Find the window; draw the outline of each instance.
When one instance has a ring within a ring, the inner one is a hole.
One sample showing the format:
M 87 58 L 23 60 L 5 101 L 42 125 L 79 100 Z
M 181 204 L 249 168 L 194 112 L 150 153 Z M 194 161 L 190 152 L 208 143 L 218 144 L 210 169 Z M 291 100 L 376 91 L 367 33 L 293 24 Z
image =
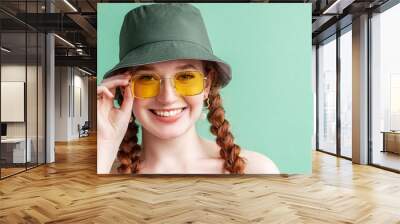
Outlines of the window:
M 371 57 L 372 61 L 371 82 L 371 121 L 372 149 L 371 158 L 373 164 L 397 170 L 400 170 L 400 65 L 399 61 L 400 55 L 400 34 L 398 31 L 398 25 L 400 22 L 400 6 L 399 4 L 379 14 L 375 14 L 371 19 L 371 27 L 372 53 Z
M 351 25 L 348 28 L 343 31 L 340 37 L 340 123 L 340 144 L 341 142 L 340 150 L 340 154 L 345 157 L 352 158 L 352 36 Z
M 318 127 L 318 149 L 332 153 L 336 153 L 336 41 L 334 36 L 331 41 L 327 41 L 325 44 L 319 45 L 318 52 L 318 102 L 318 120 L 319 118 Z

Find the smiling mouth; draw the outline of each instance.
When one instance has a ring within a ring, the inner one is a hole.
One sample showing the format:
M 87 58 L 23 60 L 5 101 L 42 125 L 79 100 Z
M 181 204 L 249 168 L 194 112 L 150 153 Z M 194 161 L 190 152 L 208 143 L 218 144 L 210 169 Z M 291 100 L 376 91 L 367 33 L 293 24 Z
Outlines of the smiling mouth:
M 158 110 L 154 109 L 150 109 L 151 112 L 155 115 L 161 117 L 173 117 L 179 114 L 184 111 L 188 107 L 181 107 L 183 108 L 167 109 Z

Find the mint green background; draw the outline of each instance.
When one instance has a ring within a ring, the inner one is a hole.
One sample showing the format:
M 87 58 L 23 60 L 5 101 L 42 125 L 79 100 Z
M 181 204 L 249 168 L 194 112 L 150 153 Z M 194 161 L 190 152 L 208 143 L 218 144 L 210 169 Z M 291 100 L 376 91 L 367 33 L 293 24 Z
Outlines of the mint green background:
M 276 163 L 282 173 L 297 174 L 311 173 L 311 158 L 313 123 L 313 103 L 311 73 L 311 4 L 305 4 L 225 3 L 198 3 L 193 5 L 199 8 L 205 21 L 214 52 L 219 57 L 231 64 L 233 78 L 229 85 L 223 89 L 222 94 L 227 119 L 231 124 L 236 143 L 243 148 L 260 152 L 266 155 Z M 103 75 L 118 62 L 119 44 L 119 33 L 125 14 L 132 9 L 143 4 L 133 3 L 99 3 L 98 8 L 98 83 L 102 80 Z M 197 122 L 199 132 L 204 138 L 215 139 L 209 131 L 209 123 L 205 120 Z

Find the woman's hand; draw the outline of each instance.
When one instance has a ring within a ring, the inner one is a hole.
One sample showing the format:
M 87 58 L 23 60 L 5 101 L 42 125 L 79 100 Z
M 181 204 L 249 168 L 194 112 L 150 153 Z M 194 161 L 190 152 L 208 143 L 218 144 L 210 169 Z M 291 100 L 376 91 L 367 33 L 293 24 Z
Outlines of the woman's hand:
M 97 172 L 100 174 L 109 173 L 118 151 L 120 145 L 128 127 L 129 121 L 131 117 L 133 104 L 133 99 L 130 82 L 131 74 L 128 72 L 113 76 L 103 80 L 101 84 L 97 88 Z M 119 109 L 114 106 L 114 99 L 116 90 L 119 86 L 123 93 L 123 101 Z

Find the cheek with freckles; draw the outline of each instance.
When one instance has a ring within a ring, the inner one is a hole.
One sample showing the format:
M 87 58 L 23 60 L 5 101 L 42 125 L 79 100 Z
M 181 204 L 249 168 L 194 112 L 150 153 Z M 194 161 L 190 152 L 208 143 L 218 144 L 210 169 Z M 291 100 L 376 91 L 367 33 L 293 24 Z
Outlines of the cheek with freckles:
M 185 100 L 190 108 L 190 111 L 192 120 L 197 121 L 199 118 L 201 114 L 203 106 L 203 96 L 197 95 L 199 96 L 195 96 L 185 97 Z
M 148 100 L 135 99 L 134 103 L 133 104 L 133 113 L 137 121 L 142 124 L 144 119 L 145 119 L 145 112 L 147 112 L 143 109 L 146 108 L 148 103 L 146 101 Z

